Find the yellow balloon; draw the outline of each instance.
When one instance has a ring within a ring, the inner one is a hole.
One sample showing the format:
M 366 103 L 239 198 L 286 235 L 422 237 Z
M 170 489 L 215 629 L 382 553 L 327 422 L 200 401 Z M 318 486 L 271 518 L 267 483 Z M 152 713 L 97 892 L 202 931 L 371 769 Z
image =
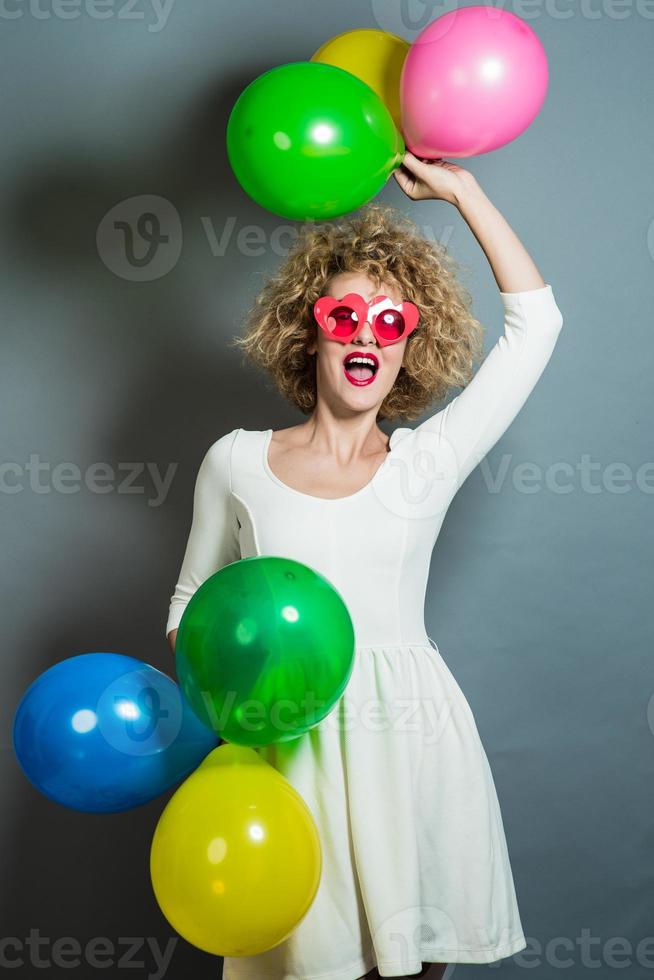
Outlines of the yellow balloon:
M 380 97 L 390 111 L 397 127 L 401 129 L 400 90 L 400 77 L 403 65 L 410 46 L 408 42 L 395 35 L 377 29 L 359 29 L 343 33 L 325 42 L 315 53 L 310 60 L 332 65 L 341 68 L 358 77 L 371 87 Z
M 212 751 L 171 797 L 158 822 L 151 845 L 150 869 L 154 893 L 165 918 L 182 937 L 203 951 L 222 956 L 257 955 L 279 944 L 293 932 L 313 903 L 321 877 L 322 855 L 318 831 L 309 807 L 288 780 L 252 748 L 225 742 Z

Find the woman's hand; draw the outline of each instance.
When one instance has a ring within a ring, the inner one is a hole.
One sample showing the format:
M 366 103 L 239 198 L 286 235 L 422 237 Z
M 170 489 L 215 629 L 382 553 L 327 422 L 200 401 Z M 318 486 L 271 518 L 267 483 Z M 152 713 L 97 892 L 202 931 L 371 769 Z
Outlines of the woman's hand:
M 407 196 L 413 200 L 441 199 L 458 206 L 465 198 L 466 193 L 478 187 L 475 177 L 468 170 L 442 159 L 424 162 L 407 150 L 400 167 L 394 171 L 395 179 Z
M 413 200 L 442 199 L 454 204 L 481 246 L 488 260 L 499 288 L 503 292 L 518 292 L 541 288 L 546 284 L 528 252 L 506 220 L 488 198 L 472 174 L 460 167 L 442 160 L 423 162 L 407 151 L 401 169 L 394 171 L 395 177 L 405 193 Z

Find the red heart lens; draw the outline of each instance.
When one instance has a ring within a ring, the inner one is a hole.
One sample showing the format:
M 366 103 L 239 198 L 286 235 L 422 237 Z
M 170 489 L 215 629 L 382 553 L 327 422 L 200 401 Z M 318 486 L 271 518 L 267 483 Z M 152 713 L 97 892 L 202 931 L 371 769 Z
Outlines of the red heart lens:
M 391 341 L 397 340 L 403 335 L 405 328 L 405 321 L 402 313 L 394 309 L 388 309 L 379 313 L 375 320 L 375 325 L 381 337 L 386 340 Z
M 360 323 L 356 311 L 346 305 L 342 305 L 334 308 L 327 316 L 327 323 L 334 336 L 346 337 L 353 333 Z

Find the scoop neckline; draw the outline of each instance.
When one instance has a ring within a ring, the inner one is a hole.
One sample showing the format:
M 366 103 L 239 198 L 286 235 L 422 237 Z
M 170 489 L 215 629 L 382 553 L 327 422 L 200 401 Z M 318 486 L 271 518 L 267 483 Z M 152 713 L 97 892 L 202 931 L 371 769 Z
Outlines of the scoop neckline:
M 330 504 L 339 503 L 357 498 L 370 489 L 388 463 L 393 450 L 392 445 L 396 430 L 389 437 L 389 448 L 384 459 L 371 478 L 363 487 L 351 494 L 334 498 L 326 498 L 306 493 L 290 486 L 280 479 L 272 470 L 268 461 L 268 452 L 274 429 L 263 430 L 264 436 L 262 447 L 262 461 L 264 470 L 272 481 L 286 491 L 309 500 Z

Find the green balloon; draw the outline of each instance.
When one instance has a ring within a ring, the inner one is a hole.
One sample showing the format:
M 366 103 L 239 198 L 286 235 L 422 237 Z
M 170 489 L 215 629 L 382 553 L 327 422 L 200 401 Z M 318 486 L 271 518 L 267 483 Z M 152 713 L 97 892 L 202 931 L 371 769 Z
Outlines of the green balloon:
M 257 203 L 275 214 L 294 219 L 327 219 L 345 214 L 365 204 L 378 193 L 404 156 L 404 142 L 385 104 L 367 84 L 347 71 L 330 65 L 310 61 L 286 64 L 267 71 L 249 84 L 236 101 L 227 124 L 227 147 L 230 163 L 240 184 Z
M 345 602 L 329 581 L 308 566 L 294 560 L 271 556 L 257 556 L 230 563 L 208 578 L 194 594 L 184 610 L 176 640 L 176 670 L 181 689 L 196 715 L 225 740 L 247 746 L 260 746 L 291 739 L 305 733 L 327 715 L 345 689 L 354 664 L 355 636 L 352 621 Z

